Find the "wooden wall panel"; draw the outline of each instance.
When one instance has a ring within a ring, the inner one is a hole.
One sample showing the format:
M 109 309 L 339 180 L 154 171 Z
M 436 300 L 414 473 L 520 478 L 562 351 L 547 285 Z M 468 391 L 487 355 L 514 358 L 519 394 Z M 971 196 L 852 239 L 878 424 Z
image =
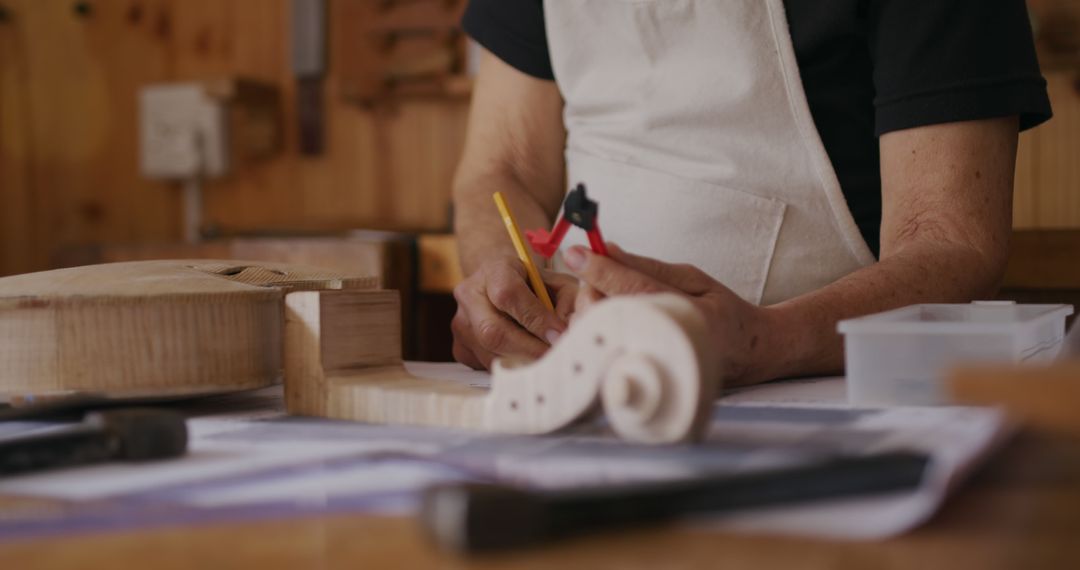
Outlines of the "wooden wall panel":
M 1017 167 L 1016 189 L 1014 197 L 1014 228 L 1026 229 L 1080 228 L 1080 71 L 1068 70 L 1051 70 L 1045 72 L 1054 113 L 1052 120 L 1022 135 Z
M 18 218 L 21 229 L 5 231 L 3 249 L 11 252 L 0 271 L 6 273 L 45 267 L 55 247 L 92 241 L 172 238 L 178 228 L 176 200 L 161 184 L 139 179 L 136 169 L 135 125 L 135 87 L 142 82 L 163 80 L 167 75 L 167 51 L 144 19 L 132 19 L 125 2 L 98 3 L 89 16 L 81 17 L 73 10 L 73 3 L 53 0 L 8 0 L 9 21 L 0 27 L 6 46 L 2 67 L 5 110 L 14 100 L 15 121 L 6 116 L 0 127 L 4 143 L 0 150 L 0 161 L 5 164 L 0 192 L 7 218 Z M 146 14 L 163 9 L 162 2 L 144 2 Z
M 28 267 L 33 265 L 33 252 L 28 243 L 32 226 L 29 214 L 34 208 L 29 179 L 31 175 L 29 164 L 31 130 L 29 124 L 30 103 L 27 92 L 22 87 L 29 79 L 25 50 L 25 33 L 9 25 L 0 25 L 0 274 L 5 267 Z
M 227 234 L 294 230 L 311 231 L 356 228 L 447 230 L 450 182 L 465 130 L 466 100 L 409 100 L 390 107 L 365 109 L 343 102 L 336 74 L 344 66 L 339 51 L 331 49 L 326 86 L 327 153 L 321 157 L 303 157 L 297 151 L 294 87 L 289 67 L 288 0 L 91 0 L 89 16 L 76 15 L 73 0 L 2 0 L 11 17 L 0 25 L 0 230 L 0 275 L 46 268 L 58 248 L 82 244 L 176 240 L 180 235 L 179 189 L 172 184 L 144 180 L 138 174 L 136 99 L 139 87 L 152 82 L 204 79 L 228 75 L 243 76 L 271 83 L 281 88 L 285 149 L 281 156 L 206 183 L 206 220 Z M 1076 90 L 1077 70 L 1047 69 L 1056 116 L 1051 122 L 1023 135 L 1017 171 L 1015 225 L 1019 228 L 1080 228 L 1080 96 Z M 332 30 L 347 28 L 339 22 L 349 3 L 375 0 L 329 0 Z
M 343 64 L 332 49 L 324 88 L 327 152 L 321 157 L 307 157 L 297 153 L 297 127 L 294 117 L 295 91 L 289 65 L 288 5 L 284 0 L 186 0 L 177 14 L 175 57 L 178 76 L 193 77 L 230 73 L 273 82 L 283 91 L 286 154 L 280 158 L 207 185 L 206 202 L 207 220 L 228 232 L 247 232 L 270 229 L 340 229 L 359 227 L 438 230 L 448 228 L 449 184 L 461 150 L 467 108 L 464 101 L 404 101 L 391 108 L 363 109 L 342 100 L 336 72 Z M 342 12 L 345 3 L 369 0 L 329 0 L 331 21 Z
M 297 151 L 294 93 L 288 50 L 288 0 L 94 0 L 88 17 L 77 16 L 71 0 L 3 0 L 12 17 L 0 26 L 0 204 L 0 274 L 45 269 L 58 248 L 81 244 L 175 240 L 180 238 L 179 189 L 173 184 L 143 180 L 138 173 L 136 107 L 138 88 L 146 83 L 242 76 L 273 83 L 282 90 L 285 148 L 281 156 L 206 183 L 205 220 L 226 233 L 336 230 L 362 227 L 433 230 L 447 229 L 450 183 L 463 140 L 467 106 L 464 100 L 403 101 L 391 108 L 363 109 L 341 100 L 334 72 L 341 63 L 331 58 L 325 88 L 327 152 L 320 157 L 302 157 Z M 369 0 L 329 0 L 331 19 L 346 3 Z

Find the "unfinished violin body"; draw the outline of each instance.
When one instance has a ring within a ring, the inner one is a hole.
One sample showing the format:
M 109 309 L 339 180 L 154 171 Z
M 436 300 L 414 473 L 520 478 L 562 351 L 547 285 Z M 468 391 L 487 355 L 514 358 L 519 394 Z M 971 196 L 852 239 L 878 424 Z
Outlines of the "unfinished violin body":
M 163 397 L 223 392 L 268 386 L 280 381 L 283 299 L 287 291 L 309 289 L 371 289 L 377 286 L 377 278 L 348 276 L 324 270 L 285 264 L 236 261 L 182 260 L 116 263 L 64 269 L 0 278 L 0 398 L 5 400 L 90 394 L 112 398 Z

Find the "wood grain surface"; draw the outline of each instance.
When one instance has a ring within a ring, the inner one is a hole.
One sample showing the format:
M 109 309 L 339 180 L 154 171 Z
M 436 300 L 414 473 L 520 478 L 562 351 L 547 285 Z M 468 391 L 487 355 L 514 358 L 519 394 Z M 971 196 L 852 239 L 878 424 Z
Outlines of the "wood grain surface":
M 288 264 L 235 261 L 194 260 L 190 261 L 148 261 L 87 266 L 0 278 L 0 397 L 61 395 L 80 392 L 116 397 L 136 397 L 182 395 L 253 388 L 270 385 L 279 379 L 282 360 L 282 322 L 284 294 L 289 290 L 372 289 L 378 279 Z
M 1080 160 L 1076 160 L 1080 152 L 1080 69 L 1046 70 L 1047 87 L 1054 114 L 1050 121 L 1022 134 L 1018 151 L 1014 198 L 1014 229 L 1051 229 L 1080 228 Z
M 615 433 L 626 440 L 654 444 L 682 442 L 701 436 L 720 378 L 716 354 L 709 350 L 705 322 L 693 305 L 676 295 L 658 294 L 604 300 L 585 314 L 542 357 L 534 359 L 499 358 L 493 366 L 490 391 L 467 385 L 412 376 L 403 366 L 399 339 L 400 313 L 395 291 L 294 291 L 285 297 L 285 404 L 289 413 L 382 424 L 476 429 L 499 433 L 546 434 L 561 429 L 603 404 L 603 410 Z
M 278 156 L 205 183 L 205 222 L 223 234 L 259 231 L 327 231 L 358 228 L 425 230 L 448 230 L 451 180 L 462 148 L 468 98 L 410 100 L 372 110 L 349 103 L 341 96 L 340 71 L 347 62 L 331 52 L 325 89 L 326 153 L 318 157 L 302 157 L 297 146 L 296 95 L 289 57 L 289 0 L 94 0 L 87 16 L 78 15 L 71 0 L 3 0 L 9 18 L 0 25 L 0 204 L 0 275 L 48 269 L 55 249 L 78 244 L 165 241 L 181 238 L 179 186 L 141 178 L 138 171 L 137 95 L 141 86 L 156 82 L 208 80 L 225 77 L 252 78 L 280 89 L 284 149 Z M 329 0 L 329 17 L 338 31 L 349 29 L 340 17 L 349 4 L 369 0 Z

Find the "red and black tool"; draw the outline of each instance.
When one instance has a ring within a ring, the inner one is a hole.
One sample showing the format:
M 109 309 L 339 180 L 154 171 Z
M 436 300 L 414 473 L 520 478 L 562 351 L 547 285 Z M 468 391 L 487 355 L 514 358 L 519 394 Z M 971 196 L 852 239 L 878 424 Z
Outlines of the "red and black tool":
M 571 224 L 579 227 L 586 231 L 592 251 L 599 255 L 607 256 L 608 252 L 601 235 L 597 219 L 598 215 L 598 203 L 587 198 L 585 184 L 579 183 L 566 197 L 563 207 L 563 213 L 550 233 L 543 229 L 526 231 L 526 237 L 534 251 L 546 258 L 550 258 L 558 248 Z

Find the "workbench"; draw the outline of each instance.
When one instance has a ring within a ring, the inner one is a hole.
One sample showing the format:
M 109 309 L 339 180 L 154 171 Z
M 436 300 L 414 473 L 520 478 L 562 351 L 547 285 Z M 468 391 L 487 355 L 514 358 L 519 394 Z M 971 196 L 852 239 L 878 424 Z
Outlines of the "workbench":
M 313 515 L 239 522 L 205 523 L 122 531 L 103 529 L 88 533 L 0 542 L 0 568 L 115 568 L 120 561 L 125 567 L 184 568 L 430 568 L 713 568 L 722 562 L 724 568 L 1080 568 L 1080 424 L 1071 410 L 1078 395 L 1080 362 L 1049 367 L 965 368 L 953 373 L 949 382 L 955 398 L 975 404 L 1004 403 L 1006 411 L 1025 426 L 956 491 L 929 522 L 902 536 L 882 541 L 840 541 L 740 534 L 678 524 L 580 538 L 538 549 L 468 559 L 436 550 L 413 519 L 359 514 Z M 71 510 L 59 501 L 0 495 L 0 515 L 33 508 L 41 519 L 61 517 Z M 1021 384 L 1033 389 L 1020 394 L 1014 389 Z
M 1080 434 L 1031 428 L 1021 432 L 984 466 L 929 523 L 901 537 L 877 542 L 845 542 L 719 533 L 675 525 L 582 538 L 537 550 L 468 559 L 434 550 L 412 519 L 361 515 L 330 515 L 269 521 L 182 526 L 138 531 L 108 532 L 0 543 L 0 568 L 103 568 L 152 566 L 156 569 L 230 567 L 272 568 L 315 567 L 396 568 L 448 567 L 453 568 L 709 568 L 722 564 L 726 568 L 1080 568 Z M 447 292 L 458 279 L 452 238 L 439 236 L 420 240 L 420 289 Z M 1022 289 L 1038 272 L 1021 264 L 1033 261 L 1027 255 L 1014 255 L 1008 282 Z M 0 496 L 0 517 L 5 508 L 33 506 L 47 512 L 65 508 L 53 501 Z
M 135 532 L 105 533 L 0 544 L 0 568 L 81 568 L 152 567 L 158 570 L 173 568 L 428 568 L 713 568 L 722 563 L 725 568 L 1076 568 L 1080 562 L 1080 439 L 1057 435 L 1027 433 L 1019 436 L 1000 453 L 925 526 L 898 539 L 866 543 L 729 535 L 675 527 L 632 531 L 575 540 L 543 549 L 467 560 L 433 550 L 411 519 L 340 515 L 268 522 L 182 527 Z M 28 500 L 0 497 L 0 508 Z

